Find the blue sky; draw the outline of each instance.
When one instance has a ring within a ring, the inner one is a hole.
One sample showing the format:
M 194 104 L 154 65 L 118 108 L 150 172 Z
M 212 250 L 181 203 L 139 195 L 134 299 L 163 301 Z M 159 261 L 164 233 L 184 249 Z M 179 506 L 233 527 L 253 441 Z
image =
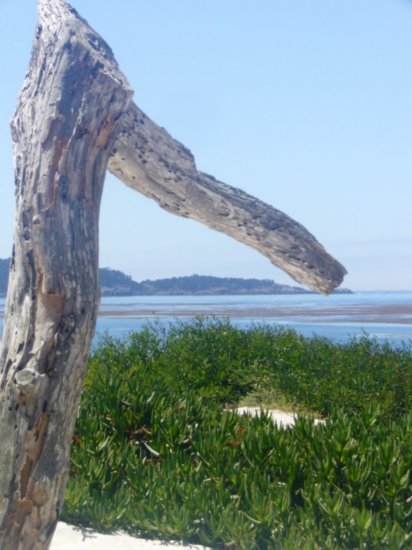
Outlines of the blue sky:
M 291 0 L 136 0 L 72 0 L 72 4 L 109 43 L 135 92 L 134 101 L 154 120 L 193 151 L 200 169 L 273 205 L 305 225 L 331 253 L 345 265 L 349 273 L 342 285 L 357 290 L 412 289 L 412 2 L 407 0 L 313 0 L 304 3 Z M 291 280 L 259 254 L 238 243 L 195 222 L 172 216 L 108 175 L 102 205 L 100 233 L 100 264 L 125 271 L 137 280 L 194 274 L 267 278 L 290 284 Z M 3 76 L 0 91 L 0 258 L 10 255 L 13 225 L 13 172 L 9 123 L 28 63 L 36 16 L 36 0 L 0 0 L 0 46 Z

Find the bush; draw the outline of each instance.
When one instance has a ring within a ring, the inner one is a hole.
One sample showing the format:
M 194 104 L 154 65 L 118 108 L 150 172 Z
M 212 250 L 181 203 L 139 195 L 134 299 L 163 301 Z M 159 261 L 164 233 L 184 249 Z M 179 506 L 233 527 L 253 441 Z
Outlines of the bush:
M 411 354 L 409 349 L 393 350 L 365 337 L 341 347 L 321 338 L 306 340 L 293 332 L 260 326 L 243 332 L 227 323 L 200 319 L 188 324 L 180 323 L 168 330 L 152 325 L 122 341 L 105 338 L 91 356 L 72 452 L 72 467 L 64 510 L 65 520 L 105 530 L 121 529 L 140 535 L 201 543 L 215 547 L 255 550 L 282 548 L 411 548 L 412 506 L 410 471 L 412 460 L 412 418 L 410 413 Z M 301 416 L 293 429 L 277 428 L 267 415 L 241 417 L 227 409 L 251 394 L 257 400 L 283 399 L 328 416 L 326 424 L 315 426 L 310 418 Z

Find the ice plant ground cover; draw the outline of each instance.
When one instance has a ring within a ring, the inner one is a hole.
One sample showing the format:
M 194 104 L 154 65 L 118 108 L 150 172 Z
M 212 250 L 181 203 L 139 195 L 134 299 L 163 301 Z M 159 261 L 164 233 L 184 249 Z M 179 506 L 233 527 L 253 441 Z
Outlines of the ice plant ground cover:
M 306 339 L 289 330 L 257 326 L 243 331 L 224 321 L 198 319 L 189 323 L 178 323 L 168 330 L 161 325 L 151 325 L 123 340 L 103 339 L 91 356 L 72 452 L 72 467 L 62 519 L 104 531 L 120 530 L 153 538 L 176 539 L 223 548 L 249 550 L 311 548 L 333 549 L 350 548 L 398 549 L 412 547 L 412 502 L 411 479 L 412 453 L 412 351 L 409 345 L 394 349 L 366 337 L 340 345 L 321 338 Z M 269 415 L 239 415 L 229 410 L 244 404 L 302 412 L 293 428 L 276 427 Z M 315 425 L 311 416 L 324 418 L 327 422 Z

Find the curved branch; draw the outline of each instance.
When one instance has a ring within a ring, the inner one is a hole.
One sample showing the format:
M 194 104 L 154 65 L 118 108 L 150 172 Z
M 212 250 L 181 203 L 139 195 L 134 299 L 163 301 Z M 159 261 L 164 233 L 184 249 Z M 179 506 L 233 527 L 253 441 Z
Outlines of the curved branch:
M 189 150 L 171 137 L 165 129 L 158 126 L 135 105 L 131 104 L 123 119 L 122 129 L 117 136 L 108 166 L 109 170 L 127 185 L 154 200 L 163 208 L 171 213 L 196 220 L 214 229 L 224 233 L 257 250 L 299 282 L 310 288 L 327 294 L 342 282 L 346 271 L 303 226 L 282 212 L 246 193 L 197 170 L 194 158 Z

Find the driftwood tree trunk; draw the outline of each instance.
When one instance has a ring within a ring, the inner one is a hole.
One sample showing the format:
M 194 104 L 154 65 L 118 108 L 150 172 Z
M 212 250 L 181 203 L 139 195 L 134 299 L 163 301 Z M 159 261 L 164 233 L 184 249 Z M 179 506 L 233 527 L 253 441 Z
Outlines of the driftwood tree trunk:
M 161 207 L 174 214 L 194 219 L 214 229 L 224 233 L 257 250 L 297 281 L 314 290 L 329 293 L 342 282 L 346 271 L 303 226 L 282 212 L 246 193 L 217 180 L 212 176 L 198 171 L 192 154 L 187 148 L 170 136 L 167 131 L 150 120 L 136 105 L 132 104 L 122 122 L 122 128 L 116 139 L 108 167 L 111 172 L 130 187 L 155 200 Z
M 341 283 L 345 271 L 302 226 L 281 212 L 251 196 L 198 171 L 190 151 L 150 120 L 131 100 L 131 92 L 107 45 L 63 0 L 39 0 L 39 19 L 31 62 L 12 125 L 16 168 L 16 226 L 0 361 L 0 550 L 43 550 L 49 546 L 63 500 L 68 469 L 70 444 L 77 412 L 88 351 L 94 331 L 98 304 L 98 217 L 104 177 L 110 154 L 109 169 L 128 185 L 156 201 L 170 212 L 195 219 L 256 249 L 299 281 L 322 292 L 329 292 Z
M 0 363 L 0 549 L 5 550 L 40 550 L 48 547 L 57 521 L 65 490 L 70 446 L 89 346 L 94 332 L 99 299 L 98 284 L 98 222 L 100 201 L 108 158 L 120 117 L 129 104 L 131 93 L 106 44 L 61 0 L 41 0 L 39 4 L 39 22 L 30 66 L 12 125 L 15 153 L 17 211 L 14 244 Z

